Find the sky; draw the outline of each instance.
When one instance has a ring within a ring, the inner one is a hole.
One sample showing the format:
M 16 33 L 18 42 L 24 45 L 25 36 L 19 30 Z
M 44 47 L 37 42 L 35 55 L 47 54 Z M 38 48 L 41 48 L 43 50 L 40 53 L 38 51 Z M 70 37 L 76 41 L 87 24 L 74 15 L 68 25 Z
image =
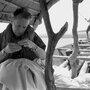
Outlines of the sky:
M 52 27 L 54 32 L 57 33 L 60 29 L 65 23 L 66 22 L 68 22 L 68 26 L 69 24 L 68 29 L 66 33 L 67 34 L 72 34 L 73 20 L 73 11 L 72 4 L 72 0 L 61 0 L 53 6 L 49 11 L 50 19 Z M 78 22 L 78 26 L 77 30 L 79 31 L 83 30 L 87 30 L 86 29 L 89 23 L 85 21 L 84 17 L 85 18 L 89 19 L 90 17 L 90 0 L 84 0 L 83 2 L 79 4 L 79 9 L 78 13 L 79 12 L 78 16 L 79 16 Z M 43 19 L 42 21 L 42 25 L 41 23 L 36 30 L 36 31 L 39 35 L 43 35 L 47 34 L 44 23 Z M 0 23 L 0 32 L 1 32 L 5 29 L 8 24 L 4 23 Z
M 72 34 L 73 20 L 73 11 L 72 4 L 72 0 L 61 0 L 53 6 L 49 11 L 50 19 L 52 27 L 54 32 L 57 33 L 60 29 L 65 23 L 67 20 L 69 27 L 68 25 L 68 29 L 66 33 L 67 34 Z M 83 19 L 85 18 L 89 19 L 90 17 L 90 0 L 84 0 L 83 2 L 79 4 L 79 8 L 78 12 L 79 12 L 78 16 L 79 16 L 78 22 L 78 26 L 77 30 L 79 31 L 82 30 L 86 30 L 89 23 L 85 21 L 87 20 Z M 38 34 L 40 30 L 40 34 L 46 33 L 45 27 L 43 22 L 42 25 L 38 26 L 37 30 L 36 30 Z

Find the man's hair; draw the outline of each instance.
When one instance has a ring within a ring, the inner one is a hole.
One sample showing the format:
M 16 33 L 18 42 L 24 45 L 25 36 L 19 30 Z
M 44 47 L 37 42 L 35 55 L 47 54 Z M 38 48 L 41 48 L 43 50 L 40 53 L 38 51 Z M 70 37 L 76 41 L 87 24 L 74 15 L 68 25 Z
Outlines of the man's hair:
M 28 9 L 23 8 L 20 8 L 16 9 L 16 10 L 13 14 L 15 18 L 19 15 L 23 18 L 27 19 L 31 18 L 31 14 L 26 10 Z

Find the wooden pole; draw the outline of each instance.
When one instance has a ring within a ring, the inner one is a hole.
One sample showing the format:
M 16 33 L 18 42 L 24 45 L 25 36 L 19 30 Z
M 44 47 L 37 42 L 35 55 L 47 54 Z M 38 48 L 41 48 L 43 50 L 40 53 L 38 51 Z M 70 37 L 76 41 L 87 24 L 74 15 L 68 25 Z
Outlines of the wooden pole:
M 71 58 L 69 58 L 72 71 L 72 78 L 75 78 L 77 75 L 77 62 L 76 62 L 78 54 L 79 54 L 78 40 L 78 37 L 77 29 L 78 25 L 78 7 L 79 3 L 83 1 L 84 0 L 72 0 L 73 2 L 73 20 L 74 18 L 73 23 L 73 27 L 72 31 L 74 42 L 74 51 L 70 57 Z
M 54 83 L 54 78 L 53 73 L 54 71 L 52 67 L 52 63 L 53 59 L 52 59 L 55 48 L 56 45 L 58 41 L 64 34 L 67 30 L 68 25 L 67 21 L 66 23 L 57 34 L 54 33 L 52 28 L 51 25 L 50 21 L 47 7 L 46 2 L 45 0 L 39 0 L 40 2 L 40 6 L 42 15 L 44 19 L 44 21 L 46 28 L 48 36 L 48 45 L 46 53 L 46 57 L 45 68 L 45 79 L 47 87 L 47 90 L 56 90 L 56 87 Z

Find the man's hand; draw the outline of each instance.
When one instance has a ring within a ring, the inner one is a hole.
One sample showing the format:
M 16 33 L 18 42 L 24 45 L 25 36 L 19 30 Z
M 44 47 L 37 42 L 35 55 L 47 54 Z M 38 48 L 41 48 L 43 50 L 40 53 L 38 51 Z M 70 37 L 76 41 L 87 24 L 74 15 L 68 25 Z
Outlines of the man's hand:
M 23 48 L 17 44 L 13 43 L 9 43 L 4 49 L 5 52 L 8 53 L 13 53 L 21 50 Z
M 31 41 L 27 39 L 25 40 L 19 41 L 18 44 L 25 47 L 29 47 L 31 49 L 32 48 L 36 48 L 36 44 L 35 44 Z
M 34 52 L 37 56 L 39 58 L 43 60 L 46 59 L 46 54 L 44 50 L 39 47 L 31 41 L 27 39 L 25 40 L 20 41 L 17 43 L 21 46 L 30 48 L 33 52 L 34 50 Z

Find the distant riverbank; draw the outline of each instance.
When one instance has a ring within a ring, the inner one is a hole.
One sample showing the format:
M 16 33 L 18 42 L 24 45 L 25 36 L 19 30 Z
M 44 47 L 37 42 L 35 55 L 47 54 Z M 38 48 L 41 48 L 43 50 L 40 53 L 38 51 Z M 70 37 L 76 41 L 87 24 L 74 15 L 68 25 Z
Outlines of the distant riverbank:
M 73 38 L 61 38 L 58 42 L 56 46 L 56 48 L 62 47 L 73 43 Z M 42 37 L 42 39 L 46 45 L 47 47 L 48 42 L 48 38 L 46 37 Z M 84 38 L 79 38 L 79 40 L 82 40 L 86 38 Z
M 68 44 L 72 44 L 73 42 L 73 36 L 70 34 L 65 34 L 58 42 L 56 48 L 62 47 L 68 45 Z M 78 39 L 81 40 L 86 39 L 86 32 L 82 32 L 78 33 Z M 48 44 L 48 39 L 47 35 L 40 35 L 40 36 L 46 45 Z
M 80 33 L 78 33 L 78 37 L 81 38 L 86 38 L 86 33 L 84 32 Z M 62 38 L 72 38 L 74 37 L 70 34 L 65 34 L 65 36 L 64 34 Z M 47 35 L 40 35 L 41 38 L 47 38 Z

